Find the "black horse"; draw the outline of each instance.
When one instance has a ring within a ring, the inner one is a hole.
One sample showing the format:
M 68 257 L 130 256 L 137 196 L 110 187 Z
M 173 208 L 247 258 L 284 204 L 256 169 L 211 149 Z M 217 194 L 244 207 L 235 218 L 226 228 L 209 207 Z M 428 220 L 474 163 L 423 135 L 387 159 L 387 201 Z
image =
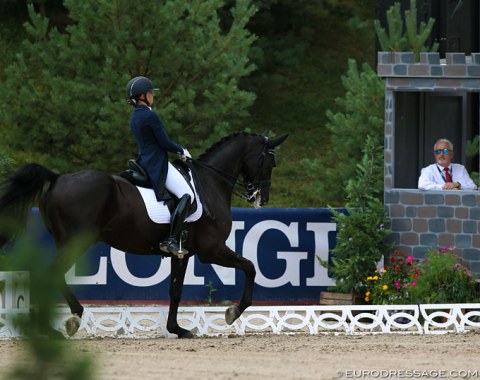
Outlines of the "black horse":
M 102 241 L 122 251 L 146 255 L 169 255 L 159 250 L 159 244 L 169 232 L 169 225 L 153 223 L 150 219 L 138 189 L 124 178 L 93 170 L 86 170 L 74 173 L 59 175 L 38 164 L 32 163 L 23 166 L 9 177 L 5 183 L 0 196 L 0 218 L 10 216 L 24 224 L 28 210 L 37 203 L 45 225 L 55 240 L 57 252 L 49 270 L 64 274 L 79 257 L 67 253 L 70 243 L 82 235 L 82 251 L 98 241 Z M 231 229 L 231 200 L 237 181 L 241 176 L 245 194 L 250 201 L 262 205 L 268 202 L 272 170 L 275 165 L 274 149 L 286 139 L 287 134 L 270 140 L 266 134 L 235 133 L 224 138 L 212 146 L 190 164 L 202 196 L 202 201 L 209 213 L 204 212 L 200 219 L 186 225 L 187 237 L 184 245 L 190 253 L 183 258 L 172 257 L 169 295 L 170 301 L 167 330 L 181 338 L 189 338 L 194 336 L 191 332 L 178 326 L 177 316 L 188 260 L 194 253 L 202 262 L 241 269 L 245 274 L 245 287 L 239 304 L 231 306 L 226 310 L 225 317 L 227 323 L 232 324 L 252 302 L 252 295 L 256 271 L 253 264 L 227 247 L 225 243 Z M 66 323 L 67 333 L 72 336 L 78 330 L 83 312 L 83 308 L 62 277 L 61 290 L 73 315 Z M 8 236 L 4 236 L 0 243 L 5 243 Z

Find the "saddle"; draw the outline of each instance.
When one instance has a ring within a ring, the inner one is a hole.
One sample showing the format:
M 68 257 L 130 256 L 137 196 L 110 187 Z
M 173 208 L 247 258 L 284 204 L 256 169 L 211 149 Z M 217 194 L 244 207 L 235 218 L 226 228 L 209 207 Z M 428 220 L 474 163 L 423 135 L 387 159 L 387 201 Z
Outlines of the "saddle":
M 127 163 L 127 169 L 119 175 L 136 186 L 153 189 L 153 185 L 146 172 L 136 160 L 130 159 Z M 171 163 L 182 175 L 194 193 L 195 193 L 191 183 L 192 179 L 189 166 L 181 160 L 176 160 Z M 170 192 L 168 192 L 171 198 L 163 202 L 168 206 L 170 213 L 173 213 L 179 201 L 179 200 L 175 195 Z M 197 200 L 195 199 L 189 210 L 188 216 L 192 215 L 197 209 Z

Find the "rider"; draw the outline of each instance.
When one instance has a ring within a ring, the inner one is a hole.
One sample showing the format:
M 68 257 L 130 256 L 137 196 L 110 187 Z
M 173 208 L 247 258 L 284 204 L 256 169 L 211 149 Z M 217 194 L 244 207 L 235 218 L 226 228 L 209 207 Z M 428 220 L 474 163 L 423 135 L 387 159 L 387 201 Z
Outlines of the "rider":
M 171 198 L 166 190 L 174 194 L 179 200 L 178 206 L 172 215 L 170 234 L 168 238 L 160 244 L 160 250 L 176 255 L 182 255 L 189 252 L 180 246 L 180 242 L 183 226 L 194 198 L 194 193 L 184 178 L 179 172 L 168 160 L 168 152 L 180 154 L 184 161 L 191 157 L 188 150 L 176 144 L 171 141 L 159 116 L 151 109 L 154 99 L 154 86 L 151 80 L 142 76 L 131 78 L 126 87 L 128 103 L 134 107 L 130 120 L 131 130 L 138 144 L 139 154 L 137 161 L 147 173 L 153 185 L 157 201 L 165 200 Z

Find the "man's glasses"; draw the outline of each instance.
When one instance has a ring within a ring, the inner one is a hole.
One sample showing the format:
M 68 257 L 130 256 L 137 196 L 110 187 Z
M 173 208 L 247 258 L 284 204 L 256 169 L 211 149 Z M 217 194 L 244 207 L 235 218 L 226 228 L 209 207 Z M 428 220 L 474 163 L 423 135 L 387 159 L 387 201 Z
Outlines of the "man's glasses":
M 442 153 L 446 155 L 447 154 L 449 154 L 451 150 L 447 148 L 443 148 L 445 149 L 440 149 L 434 150 L 435 154 L 440 155 L 438 154 L 442 154 Z

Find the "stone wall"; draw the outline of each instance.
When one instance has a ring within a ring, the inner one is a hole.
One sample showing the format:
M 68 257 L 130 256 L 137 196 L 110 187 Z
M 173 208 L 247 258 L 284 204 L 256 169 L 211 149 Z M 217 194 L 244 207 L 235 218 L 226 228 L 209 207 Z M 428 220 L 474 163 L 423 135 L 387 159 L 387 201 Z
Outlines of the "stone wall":
M 480 199 L 480 194 L 476 191 L 422 191 L 414 189 L 391 189 L 385 191 L 385 205 L 391 220 L 392 240 L 401 251 L 419 258 L 423 257 L 426 250 L 431 247 L 440 246 L 444 247 L 448 246 L 455 247 L 457 251 L 475 272 L 480 273 L 480 210 L 478 206 Z
M 446 53 L 446 58 L 441 60 L 438 53 L 420 53 L 420 62 L 415 63 L 413 52 L 378 52 L 377 74 L 385 80 L 385 159 L 384 163 L 385 185 L 385 207 L 391 219 L 392 239 L 397 248 L 418 258 L 422 257 L 427 249 L 433 246 L 454 246 L 462 255 L 473 271 L 480 273 L 480 210 L 479 206 L 480 196 L 478 191 L 453 191 L 449 192 L 435 191 L 421 191 L 417 189 L 396 189 L 394 182 L 395 96 L 395 91 L 439 91 L 480 92 L 480 53 L 473 53 L 467 57 L 462 53 Z

